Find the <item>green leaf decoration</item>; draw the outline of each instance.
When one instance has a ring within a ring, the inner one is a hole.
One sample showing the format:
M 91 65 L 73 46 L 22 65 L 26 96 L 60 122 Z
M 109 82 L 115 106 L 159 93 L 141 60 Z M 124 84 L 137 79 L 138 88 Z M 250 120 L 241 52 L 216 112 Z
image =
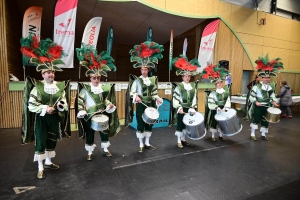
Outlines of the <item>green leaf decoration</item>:
M 61 68 L 55 65 L 53 65 L 53 69 L 56 71 L 63 71 Z
M 132 66 L 135 68 L 137 68 L 142 67 L 142 63 L 136 63 Z
M 106 77 L 107 77 L 107 73 L 104 71 L 100 71 L 100 74 Z
M 65 63 L 60 59 L 55 59 L 57 60 L 53 60 L 52 63 L 54 65 L 65 65 Z

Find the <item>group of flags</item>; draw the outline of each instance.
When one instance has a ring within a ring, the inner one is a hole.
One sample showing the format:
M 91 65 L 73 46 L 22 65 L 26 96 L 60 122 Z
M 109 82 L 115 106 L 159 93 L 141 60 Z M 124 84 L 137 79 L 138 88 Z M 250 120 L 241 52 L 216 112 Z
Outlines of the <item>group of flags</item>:
M 64 51 L 68 56 L 64 57 L 63 60 L 65 64 L 65 68 L 74 68 L 73 62 L 74 52 L 75 26 L 78 0 L 58 0 L 55 7 L 54 16 L 53 42 L 54 42 L 63 47 Z M 213 50 L 219 23 L 220 20 L 214 20 L 206 26 L 203 32 L 199 48 L 198 59 L 202 69 L 213 62 Z M 25 38 L 29 36 L 29 33 L 40 37 L 41 27 L 42 7 L 32 6 L 25 11 L 23 22 L 22 37 Z M 102 17 L 94 17 L 86 25 L 82 38 L 82 43 L 92 45 L 96 47 L 100 30 L 102 19 Z M 113 39 L 113 29 L 111 26 L 108 31 L 107 44 L 107 51 L 110 55 L 112 49 Z M 169 62 L 170 64 L 173 56 L 173 38 L 174 32 L 172 28 L 171 32 L 169 56 Z M 153 33 L 151 27 L 149 27 L 147 35 L 147 40 L 151 41 Z M 186 54 L 188 43 L 186 37 L 183 46 L 183 55 Z M 28 65 L 24 59 L 23 60 L 23 65 Z M 173 67 L 169 65 L 169 71 Z

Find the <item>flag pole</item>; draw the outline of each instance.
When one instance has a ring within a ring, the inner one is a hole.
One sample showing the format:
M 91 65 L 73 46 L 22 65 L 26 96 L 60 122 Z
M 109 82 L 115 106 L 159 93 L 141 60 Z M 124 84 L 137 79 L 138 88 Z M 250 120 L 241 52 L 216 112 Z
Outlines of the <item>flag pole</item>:
M 172 70 L 172 66 L 171 62 L 172 64 L 173 49 L 173 37 L 174 31 L 175 30 L 171 29 L 170 42 L 169 57 L 169 84 L 170 82 L 170 71 Z

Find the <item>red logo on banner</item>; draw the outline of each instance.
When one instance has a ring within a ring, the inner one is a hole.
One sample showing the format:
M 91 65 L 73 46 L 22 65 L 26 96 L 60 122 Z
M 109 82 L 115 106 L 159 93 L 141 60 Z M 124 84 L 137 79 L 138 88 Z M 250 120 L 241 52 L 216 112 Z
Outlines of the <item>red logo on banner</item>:
M 71 21 L 71 17 L 69 20 L 68 18 L 68 21 L 64 23 L 65 22 L 60 23 L 59 25 L 64 28 L 67 28 L 69 25 Z

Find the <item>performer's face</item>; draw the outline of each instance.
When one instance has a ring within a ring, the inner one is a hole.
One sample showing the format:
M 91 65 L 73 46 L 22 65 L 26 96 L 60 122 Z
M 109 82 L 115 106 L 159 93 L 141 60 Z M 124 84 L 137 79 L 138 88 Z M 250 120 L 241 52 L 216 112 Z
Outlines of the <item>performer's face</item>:
M 42 72 L 42 76 L 47 83 L 52 83 L 54 81 L 55 75 L 55 71 L 47 71 L 43 73 Z
M 262 77 L 262 80 L 264 84 L 269 84 L 271 79 L 269 78 L 271 77 Z
M 223 81 L 218 81 L 216 84 L 216 88 L 221 89 L 223 85 L 222 82 Z
M 149 68 L 143 67 L 141 67 L 141 75 L 144 77 L 148 77 Z
M 90 78 L 91 82 L 93 86 L 98 86 L 100 82 L 100 78 L 102 77 L 98 76 L 93 76 L 91 77 Z
M 189 75 L 184 75 L 183 74 L 182 79 L 185 83 L 189 83 L 190 81 L 191 76 Z

